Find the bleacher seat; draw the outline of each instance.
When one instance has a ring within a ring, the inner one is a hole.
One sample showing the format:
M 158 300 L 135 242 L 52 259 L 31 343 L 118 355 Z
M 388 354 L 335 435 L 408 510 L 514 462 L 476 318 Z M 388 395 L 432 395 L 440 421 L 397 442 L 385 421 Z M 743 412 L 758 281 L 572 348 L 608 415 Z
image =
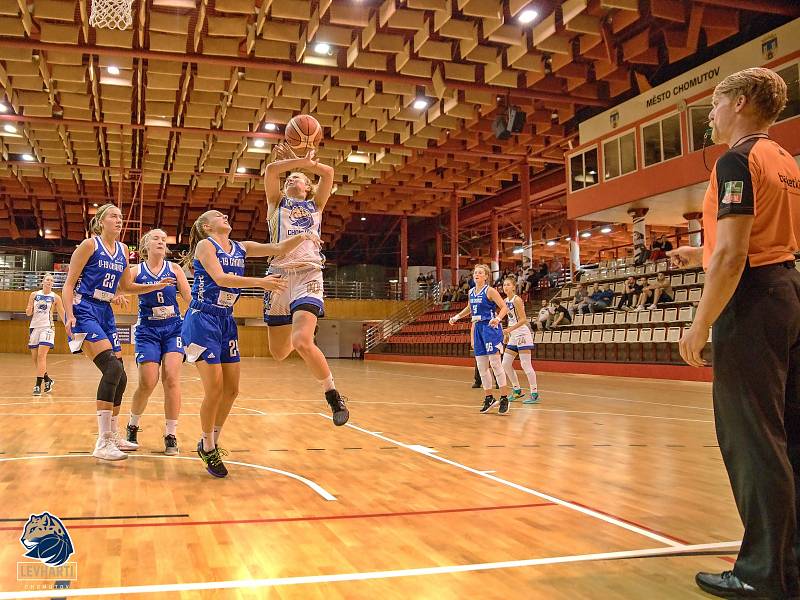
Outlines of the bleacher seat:
M 685 273 L 684 276 L 683 283 L 686 284 L 692 284 L 697 283 L 697 273 L 693 272 L 689 273 Z
M 639 342 L 651 342 L 653 337 L 653 329 L 648 327 L 640 330 L 639 338 Z
M 627 328 L 625 335 L 625 343 L 633 343 L 639 341 L 639 329 L 635 328 Z
M 693 317 L 693 307 L 689 306 L 685 306 L 680 308 L 678 316 L 678 321 L 687 322 L 692 321 Z
M 570 331 L 569 339 L 569 343 L 579 343 L 580 339 L 580 330 L 576 329 Z
M 585 320 L 585 315 L 579 314 L 577 314 L 572 322 L 573 325 L 583 325 Z
M 627 321 L 626 320 L 627 313 L 621 312 L 615 312 L 617 313 L 613 313 L 614 321 L 613 319 L 614 324 L 623 324 Z
M 543 337 L 542 342 L 546 344 L 551 343 L 552 341 L 553 331 L 547 331 L 543 332 Z
M 581 331 L 580 329 L 580 335 L 579 339 L 580 343 L 589 343 L 591 340 L 591 330 L 586 329 L 582 329 Z
M 552 335 L 551 343 L 560 343 L 562 339 L 563 335 L 564 332 L 560 331 L 554 331 Z
M 676 343 L 680 341 L 682 327 L 669 327 L 667 331 L 667 342 Z
M 637 323 L 639 315 L 636 311 L 625 311 L 625 324 L 633 324 Z
M 683 284 L 683 275 L 681 274 L 675 274 L 671 276 L 670 280 L 670 284 L 673 286 L 678 286 Z
M 542 331 L 538 331 L 534 333 L 534 344 L 538 344 L 543 342 L 544 332 Z
M 614 330 L 610 329 L 606 329 L 602 330 L 602 342 L 605 343 L 613 343 L 614 341 Z
M 670 308 L 664 309 L 664 316 L 663 320 L 669 323 L 674 322 L 678 320 L 678 309 L 674 307 Z
M 677 302 L 684 302 L 688 301 L 688 290 L 686 289 L 675 290 L 675 294 L 674 301 Z
M 688 300 L 694 302 L 699 302 L 701 298 L 702 294 L 702 288 L 690 288 L 688 295 Z
M 602 338 L 603 330 L 598 329 L 597 329 L 590 330 L 591 334 L 590 339 L 592 343 L 600 343 L 603 341 Z
M 612 341 L 615 343 L 621 343 L 625 341 L 626 329 L 614 329 L 613 332 L 613 336 Z
M 658 343 L 666 342 L 667 336 L 667 331 L 665 327 L 657 327 L 653 329 L 652 340 L 653 342 Z

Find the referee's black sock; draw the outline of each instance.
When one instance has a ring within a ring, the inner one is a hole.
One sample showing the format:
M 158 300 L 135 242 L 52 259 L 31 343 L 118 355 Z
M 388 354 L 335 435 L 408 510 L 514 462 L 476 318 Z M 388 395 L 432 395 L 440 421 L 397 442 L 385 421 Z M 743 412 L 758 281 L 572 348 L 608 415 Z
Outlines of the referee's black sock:
M 44 377 L 43 376 L 44 381 L 52 381 L 47 372 L 45 372 Z
M 36 380 L 36 386 L 41 386 L 43 379 L 42 377 L 37 377 Z

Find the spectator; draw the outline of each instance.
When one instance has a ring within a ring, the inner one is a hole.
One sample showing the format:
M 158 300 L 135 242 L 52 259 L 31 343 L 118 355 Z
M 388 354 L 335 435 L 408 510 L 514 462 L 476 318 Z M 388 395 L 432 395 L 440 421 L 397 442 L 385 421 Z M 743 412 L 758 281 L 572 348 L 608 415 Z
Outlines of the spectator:
M 569 311 L 557 299 L 553 299 L 550 304 L 551 304 L 553 315 L 553 319 L 549 327 L 553 328 L 572 324 L 572 318 Z
M 554 310 L 549 307 L 547 301 L 543 299 L 541 302 L 541 307 L 538 313 L 536 324 L 536 328 L 539 330 L 543 330 L 547 329 L 550 325 L 554 315 Z
M 641 293 L 637 310 L 643 310 L 649 299 L 651 302 L 650 309 L 656 309 L 659 302 L 673 302 L 674 295 L 670 280 L 664 271 L 659 271 L 655 282 L 647 286 Z
M 633 306 L 638 305 L 639 296 L 644 286 L 638 282 L 644 282 L 643 278 L 639 280 L 632 276 L 629 276 L 626 280 L 624 285 L 623 292 L 617 307 L 618 310 L 631 310 Z
M 591 313 L 599 312 L 607 310 L 612 305 L 614 293 L 609 284 L 607 283 L 601 291 L 596 283 L 592 286 L 594 291 L 590 296 L 587 304 Z
M 588 303 L 589 295 L 587 291 L 585 283 L 579 283 L 572 301 L 569 308 L 570 321 L 574 319 L 575 314 L 579 312 L 584 313 L 584 309 L 588 310 Z

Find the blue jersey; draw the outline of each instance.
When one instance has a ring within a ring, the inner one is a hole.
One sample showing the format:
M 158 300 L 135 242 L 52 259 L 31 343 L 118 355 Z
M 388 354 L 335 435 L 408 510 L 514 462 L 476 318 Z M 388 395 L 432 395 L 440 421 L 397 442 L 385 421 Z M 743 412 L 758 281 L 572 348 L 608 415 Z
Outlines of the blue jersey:
M 488 285 L 486 285 L 479 290 L 475 287 L 469 290 L 469 302 L 472 322 L 485 321 L 489 321 L 495 317 L 496 306 L 494 302 L 487 297 Z
M 233 308 L 240 294 L 240 288 L 232 288 L 219 286 L 206 271 L 199 260 L 194 259 L 193 263 L 194 273 L 194 280 L 192 288 L 192 302 L 193 308 L 201 309 L 205 307 L 218 310 L 227 314 L 232 314 Z M 243 276 L 244 272 L 246 252 L 239 243 L 231 240 L 232 250 L 229 254 L 212 238 L 207 238 L 215 248 L 217 257 L 224 273 Z
M 177 288 L 173 285 L 169 285 L 161 290 L 139 295 L 139 323 L 144 324 L 154 324 L 171 323 L 181 318 L 177 300 Z M 170 262 L 165 260 L 162 269 L 156 275 L 151 271 L 145 261 L 139 264 L 134 279 L 135 283 L 147 285 L 155 284 L 166 278 L 175 278 Z
M 75 302 L 79 303 L 82 298 L 92 299 L 96 301 L 109 302 L 114 298 L 119 283 L 128 264 L 125 246 L 117 240 L 115 244 L 115 250 L 112 254 L 103 246 L 100 236 L 94 237 L 95 250 L 83 269 L 76 286 L 76 293 Z

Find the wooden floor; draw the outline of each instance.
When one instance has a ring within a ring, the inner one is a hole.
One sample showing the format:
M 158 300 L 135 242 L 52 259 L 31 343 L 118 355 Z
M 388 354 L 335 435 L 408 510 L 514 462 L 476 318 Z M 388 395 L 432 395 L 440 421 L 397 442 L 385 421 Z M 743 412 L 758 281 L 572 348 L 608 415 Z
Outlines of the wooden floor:
M 192 451 L 199 436 L 200 383 L 193 366 L 183 366 L 183 412 L 179 426 L 180 458 L 163 456 L 163 419 L 160 388 L 142 420 L 139 451 L 127 461 L 105 464 L 89 456 L 97 434 L 93 400 L 99 373 L 86 358 L 52 354 L 48 373 L 58 381 L 52 395 L 31 398 L 32 368 L 26 355 L 0 356 L 0 598 L 82 596 L 81 589 L 101 597 L 149 598 L 434 599 L 681 599 L 706 597 L 693 586 L 695 571 L 730 569 L 741 531 L 714 434 L 709 384 L 547 373 L 540 374 L 541 406 L 514 405 L 509 415 L 478 414 L 482 391 L 471 389 L 472 368 L 339 360 L 332 365 L 338 386 L 350 399 L 350 426 L 334 429 L 318 388 L 299 361 L 278 364 L 268 359 L 243 359 L 241 394 L 220 440 L 230 450 L 228 479 L 212 479 Z M 16 581 L 16 563 L 27 560 L 19 540 L 27 515 L 45 510 L 65 520 L 74 545 L 78 576 L 69 589 L 54 592 L 52 582 Z M 136 377 L 132 374 L 122 413 L 127 415 Z

